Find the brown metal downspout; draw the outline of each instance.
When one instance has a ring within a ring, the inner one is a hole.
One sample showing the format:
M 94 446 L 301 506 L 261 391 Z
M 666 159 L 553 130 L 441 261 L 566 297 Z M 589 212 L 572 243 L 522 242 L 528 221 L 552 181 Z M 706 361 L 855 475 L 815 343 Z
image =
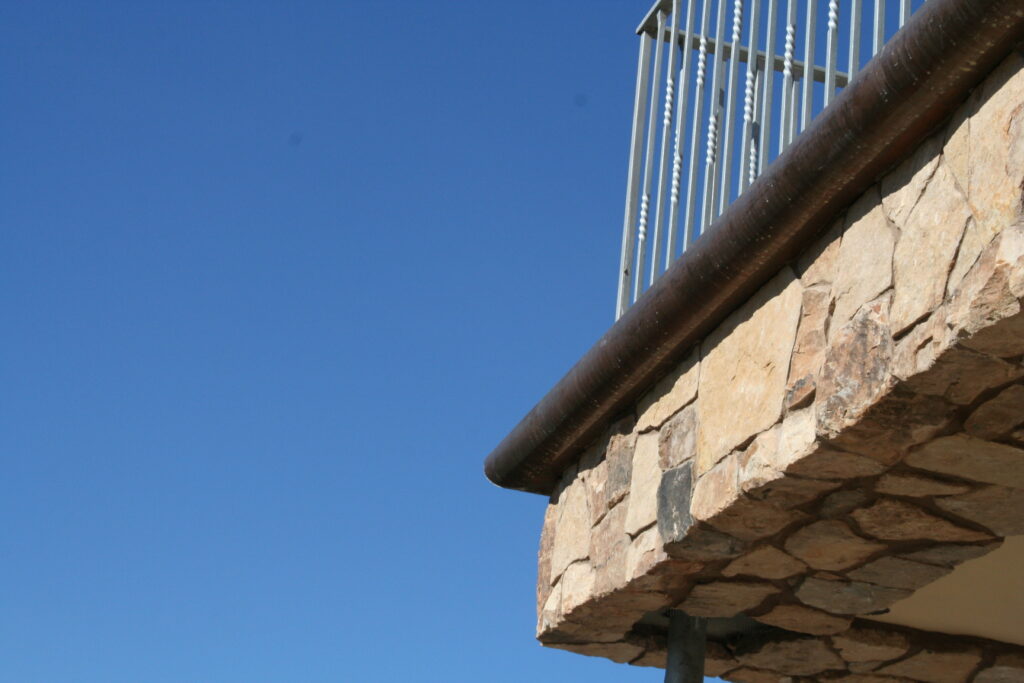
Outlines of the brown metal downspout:
M 703 337 L 828 228 L 833 219 L 891 167 L 908 156 L 1024 38 L 1024 0 L 929 0 L 817 119 L 725 212 L 687 252 L 630 308 L 520 422 L 485 460 L 485 474 L 498 486 L 549 495 L 564 469 L 620 415 L 672 368 Z

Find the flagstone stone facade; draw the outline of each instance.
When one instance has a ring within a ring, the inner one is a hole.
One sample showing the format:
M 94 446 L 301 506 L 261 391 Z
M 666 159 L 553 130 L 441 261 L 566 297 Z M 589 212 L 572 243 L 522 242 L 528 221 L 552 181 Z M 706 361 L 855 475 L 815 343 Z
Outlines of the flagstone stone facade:
M 749 616 L 765 626 L 743 642 L 709 642 L 707 673 L 742 682 L 793 680 L 1024 682 L 1024 646 L 977 638 L 955 637 L 865 620 L 1024 530 L 1024 81 L 1024 58 L 1014 53 L 980 86 L 947 125 L 855 202 L 824 237 L 737 310 L 565 472 L 546 512 L 539 555 L 538 637 L 545 645 L 641 665 L 664 666 L 664 634 L 644 620 L 671 607 L 705 617 Z

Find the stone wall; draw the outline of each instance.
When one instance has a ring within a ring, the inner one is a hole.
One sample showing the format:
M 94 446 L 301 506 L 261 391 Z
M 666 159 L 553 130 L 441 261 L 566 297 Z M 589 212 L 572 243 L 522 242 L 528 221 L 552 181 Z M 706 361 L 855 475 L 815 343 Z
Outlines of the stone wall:
M 950 572 L 957 564 L 991 551 L 1007 535 L 1024 534 L 1024 220 L 1024 61 L 1015 53 L 996 70 L 942 129 L 850 206 L 822 239 L 736 311 L 565 472 L 546 512 L 540 549 L 538 591 L 538 638 L 546 645 L 642 665 L 664 665 L 664 641 L 650 617 L 672 607 L 707 618 L 746 615 L 763 624 L 755 642 L 709 644 L 709 672 L 735 681 L 774 681 L 785 676 L 851 680 L 1024 681 L 1024 648 L 984 640 L 952 639 L 860 620 Z

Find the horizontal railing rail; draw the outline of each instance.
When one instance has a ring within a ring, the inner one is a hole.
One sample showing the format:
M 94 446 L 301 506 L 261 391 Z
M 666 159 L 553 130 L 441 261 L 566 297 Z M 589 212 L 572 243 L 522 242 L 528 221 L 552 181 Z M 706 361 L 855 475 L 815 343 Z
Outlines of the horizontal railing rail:
M 808 125 L 921 4 L 924 0 L 667 0 L 657 0 L 637 29 L 640 39 L 616 310 L 616 319 L 666 270 Z

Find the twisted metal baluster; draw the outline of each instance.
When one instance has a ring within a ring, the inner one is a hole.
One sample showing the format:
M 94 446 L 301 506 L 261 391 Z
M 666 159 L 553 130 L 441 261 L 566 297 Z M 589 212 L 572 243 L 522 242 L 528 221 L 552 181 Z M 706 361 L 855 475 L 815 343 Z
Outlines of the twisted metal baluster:
M 759 152 L 760 156 L 758 166 L 760 170 L 767 167 L 769 159 L 773 110 L 776 38 L 777 30 L 777 9 L 779 0 L 768 0 L 768 21 L 766 43 L 766 58 L 763 76 L 761 114 L 761 120 L 759 126 Z
M 675 95 L 675 68 L 676 50 L 678 42 L 679 0 L 672 0 L 672 19 L 670 27 L 670 37 L 666 75 L 666 88 L 663 109 L 658 185 L 651 255 L 651 270 L 648 283 L 652 286 L 659 273 L 658 264 L 658 257 L 661 251 L 663 235 L 662 230 L 663 199 L 666 188 L 670 148 L 670 137 Z
M 838 53 L 838 45 L 837 36 L 838 24 L 839 0 L 830 0 L 828 7 L 826 62 L 826 70 L 824 100 L 824 106 L 828 107 L 836 93 L 836 77 Z
M 705 82 L 708 42 L 707 38 L 711 0 L 703 1 L 695 90 L 694 112 L 689 146 L 690 156 L 685 212 L 683 218 L 683 252 L 688 248 L 690 237 L 695 228 L 699 230 L 700 217 L 695 216 L 697 205 L 696 188 L 698 172 L 698 151 L 700 128 L 702 124 L 705 95 Z
M 756 158 L 751 162 L 751 148 L 757 146 L 754 137 L 754 125 L 757 117 L 755 112 L 756 102 L 755 91 L 757 86 L 758 66 L 758 57 L 757 42 L 759 35 L 760 6 L 758 0 L 752 0 L 751 11 L 751 25 L 748 39 L 747 60 L 747 69 L 744 89 L 743 134 L 743 143 L 740 156 L 739 187 L 740 195 L 752 181 L 751 174 L 756 174 Z M 748 166 L 745 173 L 743 165 Z
M 665 270 L 675 258 L 677 241 L 682 167 L 682 127 L 687 115 L 688 95 L 689 90 L 687 79 L 690 70 L 693 51 L 691 45 L 695 0 L 687 0 L 687 13 L 683 40 L 683 61 L 680 69 L 678 82 L 680 83 L 676 116 L 675 139 L 672 169 L 669 222 L 666 228 L 668 236 L 665 258 Z M 691 147 L 691 157 L 694 151 Z
M 733 146 L 736 135 L 736 117 L 734 113 L 737 83 L 739 78 L 740 50 L 740 44 L 743 14 L 743 0 L 734 0 L 734 5 L 730 57 L 730 67 L 726 90 L 726 106 L 722 129 L 723 141 L 723 150 L 721 160 L 721 170 L 720 192 L 716 216 L 721 214 L 730 201 L 733 181 L 733 167 L 734 161 Z
M 796 117 L 792 106 L 793 94 L 795 87 L 793 72 L 796 27 L 795 23 L 796 17 L 796 0 L 788 0 L 788 11 L 784 51 L 783 90 L 783 98 L 781 114 L 781 141 L 779 151 L 780 155 L 788 146 L 792 140 L 792 120 Z
M 657 135 L 656 124 L 658 93 L 662 61 L 662 48 L 666 15 L 664 11 L 658 11 L 655 55 L 652 70 L 647 139 L 640 220 L 638 238 L 634 294 L 634 302 L 643 290 L 645 261 L 647 252 L 646 235 L 653 169 L 654 147 Z
M 647 97 L 648 79 L 650 72 L 647 67 L 650 56 L 652 40 L 647 34 L 641 34 L 637 73 L 627 184 L 626 200 L 620 261 L 619 279 L 616 306 L 616 320 L 620 317 L 628 307 L 630 300 L 630 276 L 633 270 L 633 258 L 635 245 L 634 228 L 636 224 L 643 136 L 643 107 Z
M 802 132 L 811 121 L 813 113 L 813 90 L 815 63 L 815 45 L 817 18 L 817 0 L 809 0 L 807 4 L 807 19 L 805 29 L 805 52 L 803 68 L 802 111 L 799 130 Z
M 703 212 L 702 231 L 710 225 L 714 215 L 717 194 L 718 190 L 716 167 L 717 159 L 718 126 L 721 122 L 723 103 L 723 93 L 721 87 L 722 73 L 724 69 L 724 32 L 726 20 L 726 0 L 719 0 L 719 9 L 716 26 L 715 53 L 711 93 L 713 110 L 709 126 L 707 165 L 705 177 L 705 190 Z

